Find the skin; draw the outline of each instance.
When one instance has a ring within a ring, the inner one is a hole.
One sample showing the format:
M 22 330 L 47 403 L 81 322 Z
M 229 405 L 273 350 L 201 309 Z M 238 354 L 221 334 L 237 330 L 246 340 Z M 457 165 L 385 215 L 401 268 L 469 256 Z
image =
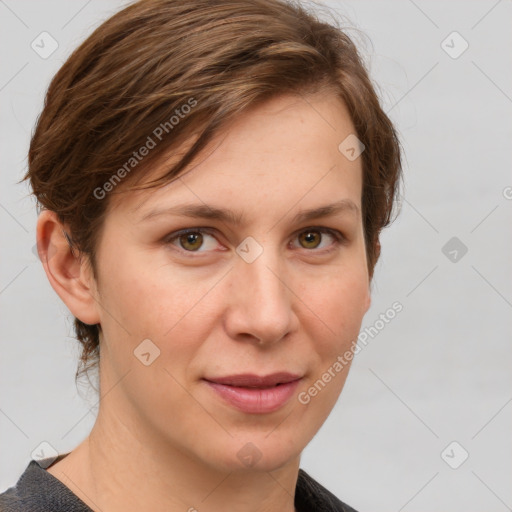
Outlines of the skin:
M 101 399 L 98 416 L 90 435 L 69 455 L 47 469 L 58 478 L 94 510 L 127 512 L 143 510 L 168 511 L 295 511 L 293 501 L 301 453 L 325 421 L 339 397 L 349 370 L 348 364 L 305 406 L 296 395 L 309 389 L 336 360 L 354 344 L 371 301 L 361 214 L 362 158 L 350 162 L 337 148 L 354 129 L 345 105 L 331 93 L 306 97 L 284 95 L 244 113 L 216 138 L 207 155 L 164 188 L 112 195 L 98 247 L 98 274 L 95 280 L 85 257 L 80 261 L 72 256 L 54 212 L 42 211 L 37 224 L 38 247 L 49 281 L 74 316 L 89 324 L 101 323 L 100 386 Z M 304 375 L 294 396 L 279 410 L 264 414 L 247 414 L 224 402 L 201 378 L 246 373 L 264 375 L 283 370 Z M 189 202 L 227 208 L 245 216 L 243 225 L 163 214 L 140 223 L 141 216 L 152 210 Z M 359 209 L 300 223 L 292 219 L 298 211 L 328 205 L 341 199 L 351 200 Z M 133 353 L 144 339 L 151 339 L 161 354 L 147 367 Z M 250 235 L 264 249 L 261 255 L 249 264 L 235 250 Z M 187 237 L 163 240 L 180 229 L 210 227 L 211 231 L 200 240 L 187 245 Z M 236 454 L 250 441 L 262 456 L 254 466 L 246 466 Z M 331 234 L 314 231 L 312 226 L 339 230 L 347 240 L 339 244 Z M 163 171 L 155 167 L 148 180 Z

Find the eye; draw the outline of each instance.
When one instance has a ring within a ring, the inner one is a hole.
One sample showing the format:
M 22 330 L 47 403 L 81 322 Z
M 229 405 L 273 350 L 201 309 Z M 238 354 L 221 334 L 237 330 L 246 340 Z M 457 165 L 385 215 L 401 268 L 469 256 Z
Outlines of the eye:
M 309 249 L 323 249 L 330 246 L 337 246 L 341 244 L 345 241 L 345 238 L 341 232 L 331 229 L 319 227 L 312 227 L 302 231 L 297 236 L 302 248 Z M 330 238 L 335 241 L 321 247 L 327 234 L 327 239 Z M 327 252 L 334 249 L 332 247 Z
M 217 244 L 215 237 L 206 230 L 202 228 L 196 228 L 181 231 L 168 237 L 165 242 L 172 245 L 176 245 L 187 252 L 203 252 L 198 250 L 204 247 L 207 252 L 207 250 L 213 250 Z

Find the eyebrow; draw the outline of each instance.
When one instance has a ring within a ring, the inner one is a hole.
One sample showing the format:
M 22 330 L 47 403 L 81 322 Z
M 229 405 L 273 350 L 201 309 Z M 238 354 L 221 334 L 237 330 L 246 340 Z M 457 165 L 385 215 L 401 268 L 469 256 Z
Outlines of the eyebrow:
M 215 220 L 235 225 L 243 224 L 245 221 L 243 214 L 226 209 L 202 204 L 184 204 L 165 208 L 152 210 L 144 215 L 138 222 L 143 222 L 158 216 L 164 215 L 173 216 L 181 216 L 200 219 Z M 360 209 L 351 199 L 344 199 L 327 205 L 299 211 L 293 218 L 293 222 L 299 223 L 315 219 L 339 215 L 339 214 L 350 213 L 360 217 Z

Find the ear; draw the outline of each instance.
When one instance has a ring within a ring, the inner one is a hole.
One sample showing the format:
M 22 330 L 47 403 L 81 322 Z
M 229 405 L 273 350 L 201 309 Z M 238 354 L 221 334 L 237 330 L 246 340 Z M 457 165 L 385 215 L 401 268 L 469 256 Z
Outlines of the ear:
M 100 317 L 98 313 L 98 304 L 95 298 L 97 294 L 96 284 L 88 258 L 79 254 L 76 248 L 71 248 L 65 233 L 69 235 L 66 227 L 61 224 L 55 212 L 44 209 L 39 215 L 36 232 L 38 253 L 49 281 L 53 288 L 74 316 L 86 324 L 94 325 L 100 323 Z

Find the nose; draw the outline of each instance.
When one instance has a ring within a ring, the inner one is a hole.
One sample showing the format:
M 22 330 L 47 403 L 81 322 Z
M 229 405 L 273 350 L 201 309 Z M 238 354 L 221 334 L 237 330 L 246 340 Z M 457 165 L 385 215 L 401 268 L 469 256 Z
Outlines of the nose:
M 266 345 L 271 345 L 279 341 L 297 328 L 298 319 L 292 305 L 297 299 L 293 292 L 293 285 L 290 275 L 285 272 L 284 262 L 279 260 L 279 256 L 269 249 L 265 249 L 255 261 L 248 263 L 241 258 L 237 258 L 233 269 L 230 273 L 229 300 L 229 306 L 225 323 L 228 333 L 232 339 L 254 341 Z

